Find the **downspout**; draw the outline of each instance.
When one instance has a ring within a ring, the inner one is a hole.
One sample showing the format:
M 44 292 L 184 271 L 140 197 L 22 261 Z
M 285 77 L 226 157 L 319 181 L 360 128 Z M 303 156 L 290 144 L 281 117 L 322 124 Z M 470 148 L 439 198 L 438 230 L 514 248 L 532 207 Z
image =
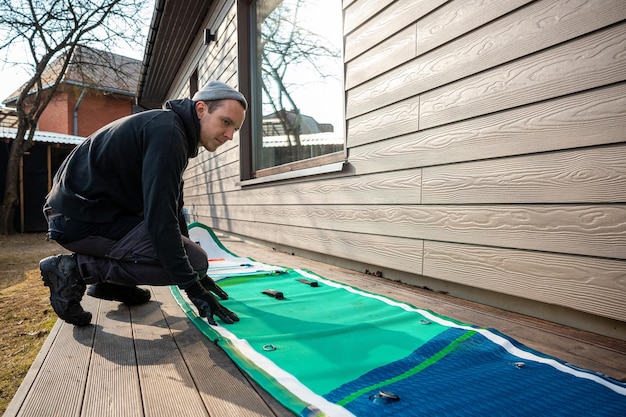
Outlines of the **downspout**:
M 86 92 L 86 88 L 83 88 L 79 97 L 74 107 L 73 112 L 73 134 L 74 136 L 78 136 L 78 108 Z

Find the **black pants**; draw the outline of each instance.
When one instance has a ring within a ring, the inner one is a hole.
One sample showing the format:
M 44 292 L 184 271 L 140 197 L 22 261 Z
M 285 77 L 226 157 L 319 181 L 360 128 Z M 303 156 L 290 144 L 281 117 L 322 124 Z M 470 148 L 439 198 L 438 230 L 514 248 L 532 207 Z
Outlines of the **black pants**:
M 49 227 L 48 236 L 65 248 L 76 253 L 80 273 L 85 283 L 107 282 L 129 286 L 142 285 L 154 285 L 159 286 L 172 285 L 173 281 L 161 264 L 146 231 L 142 218 L 138 216 L 123 217 L 112 223 L 86 223 L 70 219 L 46 206 L 44 211 Z M 208 268 L 208 256 L 202 248 L 185 236 L 181 236 L 190 264 L 201 278 L 205 275 Z

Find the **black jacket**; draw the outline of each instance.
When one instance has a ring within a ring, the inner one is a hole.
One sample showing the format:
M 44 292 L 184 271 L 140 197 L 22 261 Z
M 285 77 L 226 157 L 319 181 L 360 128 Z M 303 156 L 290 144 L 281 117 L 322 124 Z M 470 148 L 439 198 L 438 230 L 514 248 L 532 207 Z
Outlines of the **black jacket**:
M 185 289 L 197 280 L 197 276 L 188 261 L 183 247 L 179 217 L 182 206 L 182 176 L 190 158 L 197 156 L 200 128 L 193 101 L 188 99 L 168 101 L 163 109 L 147 111 L 122 118 L 100 129 L 75 148 L 61 166 L 54 179 L 53 186 L 46 202 L 57 211 L 77 220 L 98 223 L 111 222 L 122 215 L 139 215 L 144 217 L 145 226 L 161 262 L 176 284 Z

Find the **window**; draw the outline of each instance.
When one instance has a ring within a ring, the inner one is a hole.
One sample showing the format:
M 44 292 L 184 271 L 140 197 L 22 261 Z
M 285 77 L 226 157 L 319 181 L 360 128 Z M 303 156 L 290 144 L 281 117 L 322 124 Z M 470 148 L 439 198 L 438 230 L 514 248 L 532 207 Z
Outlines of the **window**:
M 189 98 L 192 98 L 194 95 L 198 90 L 198 72 L 197 68 L 196 68 L 191 75 L 189 79 Z
M 344 159 L 345 137 L 342 6 L 340 0 L 253 0 L 239 2 L 239 32 L 240 88 L 248 98 L 250 105 L 245 126 L 240 135 L 242 151 L 242 173 L 245 180 L 283 172 L 318 166 Z

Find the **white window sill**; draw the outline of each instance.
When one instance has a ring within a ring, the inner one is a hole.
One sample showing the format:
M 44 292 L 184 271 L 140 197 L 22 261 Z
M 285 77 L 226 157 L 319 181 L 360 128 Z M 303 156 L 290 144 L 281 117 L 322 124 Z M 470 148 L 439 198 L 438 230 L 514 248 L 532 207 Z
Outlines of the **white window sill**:
M 244 187 L 252 185 L 281 181 L 324 174 L 340 172 L 342 171 L 347 161 L 341 161 L 333 163 L 307 168 L 290 171 L 261 177 L 248 180 L 240 181 L 237 185 Z

